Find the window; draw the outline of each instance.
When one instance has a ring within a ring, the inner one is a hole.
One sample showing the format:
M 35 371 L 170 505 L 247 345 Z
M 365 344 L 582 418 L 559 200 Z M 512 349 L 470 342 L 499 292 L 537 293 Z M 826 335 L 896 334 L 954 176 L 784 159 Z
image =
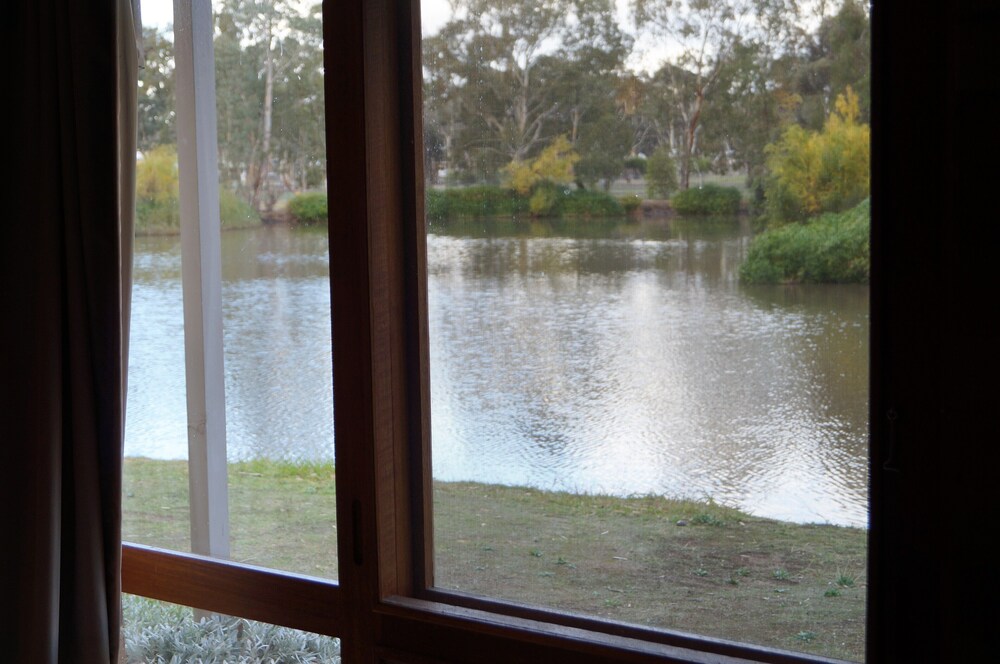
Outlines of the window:
M 811 659 L 754 647 L 481 601 L 475 606 L 427 591 L 433 582 L 430 537 L 433 531 L 429 466 L 426 306 L 421 177 L 418 9 L 408 3 L 358 2 L 326 5 L 324 31 L 327 98 L 339 101 L 327 107 L 329 179 L 342 185 L 330 190 L 330 207 L 352 222 L 331 227 L 331 277 L 335 362 L 340 580 L 338 584 L 232 563 L 126 544 L 122 579 L 127 592 L 341 637 L 344 660 L 398 662 L 461 661 L 493 662 L 706 661 L 705 652 L 751 661 L 807 661 Z M 923 453 L 935 450 L 939 392 L 913 380 L 913 359 L 929 336 L 919 324 L 920 297 L 907 292 L 917 268 L 890 257 L 888 237 L 901 237 L 894 250 L 912 256 L 935 246 L 927 235 L 900 233 L 903 221 L 890 216 L 883 198 L 901 191 L 886 175 L 890 164 L 929 188 L 933 179 L 918 172 L 916 147 L 908 137 L 919 134 L 919 121 L 891 104 L 918 94 L 902 63 L 878 61 L 876 83 L 896 73 L 904 91 L 892 95 L 876 86 L 876 110 L 887 113 L 886 121 L 877 121 L 873 249 L 876 261 L 873 347 L 872 412 L 902 412 L 896 421 L 873 416 L 872 524 L 873 566 L 869 620 L 869 658 L 875 661 L 919 661 L 934 645 L 959 643 L 960 629 L 951 625 L 939 639 L 933 632 L 944 624 L 926 605 L 942 601 L 946 607 L 973 596 L 967 591 L 929 591 L 908 587 L 934 555 L 933 535 L 942 533 L 945 507 L 960 515 L 965 489 L 934 506 L 940 495 Z M 929 10 L 908 6 L 906 19 L 890 29 L 882 13 L 873 14 L 876 44 L 891 34 L 899 50 L 926 64 L 923 30 L 906 30 L 931 23 Z M 924 218 L 923 203 L 894 199 L 894 213 Z M 986 433 L 981 419 L 970 418 L 962 433 Z M 968 414 L 968 404 L 958 403 L 967 390 L 942 402 Z M 906 438 L 908 452 L 890 448 L 890 424 L 896 441 Z M 896 499 L 927 510 L 916 519 Z M 956 546 L 971 543 L 968 535 L 957 534 Z M 942 140 L 932 144 L 946 163 Z M 905 461 L 907 474 L 891 474 Z M 889 306 L 888 294 L 902 299 Z M 887 118 L 902 124 L 890 130 Z M 956 370 L 959 379 L 973 374 Z

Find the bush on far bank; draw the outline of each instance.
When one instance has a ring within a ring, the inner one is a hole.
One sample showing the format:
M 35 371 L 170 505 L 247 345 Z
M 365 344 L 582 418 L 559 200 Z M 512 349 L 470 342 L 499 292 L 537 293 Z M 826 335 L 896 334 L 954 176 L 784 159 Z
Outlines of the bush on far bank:
M 623 205 L 616 198 L 603 192 L 576 189 L 548 184 L 537 188 L 530 194 L 520 194 L 512 189 L 490 185 L 443 189 L 428 188 L 426 192 L 426 218 L 437 220 L 464 218 L 513 218 L 533 216 L 538 217 L 601 217 L 620 216 L 625 213 Z
M 223 227 L 243 227 L 260 224 L 260 215 L 252 206 L 241 198 L 235 192 L 221 187 L 219 192 L 220 204 L 220 219 Z
M 136 166 L 136 208 L 135 229 L 142 231 L 177 232 L 180 224 L 179 203 L 179 191 L 176 148 L 171 145 L 160 145 L 146 152 Z M 221 186 L 219 192 L 221 226 L 244 226 L 256 224 L 260 221 L 258 213 L 234 192 Z
M 679 191 L 670 198 L 671 207 L 680 215 L 702 216 L 733 216 L 738 215 L 741 197 L 739 190 L 733 187 L 725 187 L 710 183 L 700 187 Z
M 869 203 L 867 199 L 855 207 L 842 213 L 827 213 L 800 224 L 794 223 L 768 230 L 755 238 L 750 246 L 747 259 L 740 269 L 740 280 L 748 284 L 801 283 L 868 283 L 870 271 L 870 247 L 869 242 L 870 226 Z
M 288 212 L 296 223 L 307 225 L 328 224 L 328 202 L 326 193 L 320 192 L 306 192 L 293 196 L 288 203 Z

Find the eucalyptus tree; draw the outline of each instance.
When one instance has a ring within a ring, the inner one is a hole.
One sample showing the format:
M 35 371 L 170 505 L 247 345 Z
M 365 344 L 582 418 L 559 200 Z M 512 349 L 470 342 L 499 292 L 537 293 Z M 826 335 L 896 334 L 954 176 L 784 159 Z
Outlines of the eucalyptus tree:
M 304 188 L 321 180 L 324 147 L 321 27 L 318 5 L 301 12 L 298 4 L 280 0 L 225 0 L 218 9 L 215 41 L 217 97 L 219 119 L 220 169 L 227 180 L 243 190 L 248 201 L 258 209 L 271 207 L 279 190 Z
M 144 153 L 160 145 L 176 143 L 175 124 L 175 112 L 173 44 L 166 36 L 155 27 L 145 27 L 143 31 L 143 43 L 144 61 L 138 77 L 137 108 L 138 112 L 137 135 L 137 148 Z
M 797 119 L 804 127 L 819 131 L 831 111 L 835 99 L 850 86 L 858 96 L 861 122 L 868 122 L 870 108 L 871 31 L 867 4 L 859 0 L 844 0 L 835 13 L 828 16 L 822 14 L 818 29 L 807 38 L 802 56 L 793 65 L 789 73 L 791 84 L 802 100 Z
M 705 115 L 708 108 L 720 100 L 718 93 L 724 78 L 725 69 L 732 63 L 740 48 L 750 48 L 768 57 L 797 42 L 802 33 L 798 23 L 799 10 L 797 0 L 631 0 L 632 13 L 636 26 L 665 41 L 668 61 L 661 70 L 666 92 L 671 99 L 671 105 L 683 123 L 683 132 L 679 145 L 680 187 L 688 188 L 695 158 L 699 153 Z
M 424 66 L 428 86 L 427 115 L 449 149 L 449 160 L 456 166 L 477 171 L 485 179 L 495 178 L 504 164 L 523 161 L 539 152 L 560 133 L 577 131 L 596 100 L 584 92 L 594 76 L 610 76 L 622 66 L 630 44 L 614 20 L 614 6 L 610 0 L 459 0 L 453 3 L 453 16 L 437 34 L 424 40 Z

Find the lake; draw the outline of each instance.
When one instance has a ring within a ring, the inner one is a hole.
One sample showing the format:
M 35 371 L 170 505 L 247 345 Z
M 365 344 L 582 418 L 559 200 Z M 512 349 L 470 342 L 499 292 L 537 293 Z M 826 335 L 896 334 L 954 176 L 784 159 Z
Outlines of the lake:
M 582 220 L 553 222 L 462 222 L 433 225 L 428 240 L 428 284 L 434 477 L 443 480 L 470 480 L 619 495 L 652 494 L 715 500 L 759 515 L 790 520 L 864 526 L 867 522 L 868 292 L 866 285 L 741 287 L 736 275 L 750 241 L 749 228 L 738 222 Z M 332 460 L 333 444 L 328 258 L 325 233 L 279 227 L 223 232 L 224 309 L 228 447 L 230 460 L 263 457 L 293 460 Z M 125 455 L 177 459 L 187 457 L 179 237 L 139 237 L 136 248 Z

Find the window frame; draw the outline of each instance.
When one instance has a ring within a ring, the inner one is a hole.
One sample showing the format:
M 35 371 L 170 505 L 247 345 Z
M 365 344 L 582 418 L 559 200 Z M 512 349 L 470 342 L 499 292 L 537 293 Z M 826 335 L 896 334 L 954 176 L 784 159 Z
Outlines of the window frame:
M 402 0 L 324 0 L 324 56 L 327 108 L 328 175 L 330 208 L 357 222 L 330 225 L 334 368 L 340 579 L 336 582 L 132 544 L 123 545 L 123 591 L 340 637 L 345 662 L 518 661 L 585 662 L 704 662 L 708 661 L 823 662 L 823 658 L 664 630 L 655 630 L 433 589 L 430 465 L 422 160 L 419 3 Z M 942 492 L 928 490 L 941 440 L 937 407 L 946 393 L 938 367 L 927 385 L 914 381 L 910 358 L 925 350 L 927 342 L 950 339 L 943 323 L 923 328 L 916 297 L 905 292 L 917 270 L 904 257 L 941 249 L 937 237 L 902 233 L 904 216 L 927 220 L 950 206 L 947 194 L 929 201 L 904 195 L 905 188 L 934 183 L 918 166 L 928 150 L 947 166 L 954 166 L 948 133 L 913 142 L 931 111 L 911 115 L 906 102 L 922 98 L 924 76 L 947 73 L 961 23 L 971 10 L 909 6 L 890 23 L 880 3 L 872 6 L 873 66 L 871 385 L 871 508 L 867 629 L 868 661 L 915 661 L 957 642 L 960 630 L 940 617 L 941 609 L 922 607 L 938 600 L 972 597 L 971 591 L 932 591 L 929 597 L 909 586 L 942 551 L 925 541 L 946 531 L 936 520 L 960 502 L 933 503 Z M 921 284 L 943 276 L 959 259 L 945 257 L 941 265 L 922 267 Z M 945 29 L 944 57 L 933 61 L 925 40 Z M 977 405 L 968 388 L 943 401 L 960 409 Z M 906 473 L 899 472 L 900 451 L 892 446 L 895 439 L 907 439 Z M 912 180 L 902 185 L 888 176 L 889 165 Z M 953 119 L 958 113 L 939 100 L 933 108 Z M 909 75 L 915 61 L 923 65 L 919 75 Z M 878 48 L 892 40 L 894 51 Z M 945 294 L 940 283 L 931 292 Z

